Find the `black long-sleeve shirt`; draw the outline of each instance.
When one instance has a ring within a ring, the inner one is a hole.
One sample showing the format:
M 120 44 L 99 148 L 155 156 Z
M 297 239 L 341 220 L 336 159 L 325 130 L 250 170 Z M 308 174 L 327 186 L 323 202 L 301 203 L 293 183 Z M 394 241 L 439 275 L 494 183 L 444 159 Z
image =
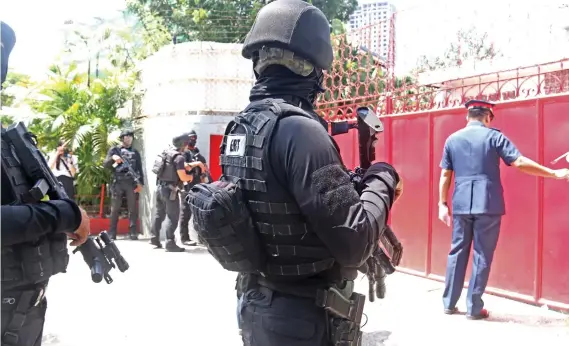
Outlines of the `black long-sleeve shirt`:
M 134 148 L 131 147 L 126 149 L 133 152 L 136 163 L 133 168 L 138 175 L 139 173 L 140 180 L 142 185 L 146 184 L 145 183 L 144 174 L 142 166 L 142 161 L 140 153 Z M 111 157 L 115 154 L 119 154 L 121 153 L 116 151 L 118 147 L 112 147 L 108 152 L 106 157 L 103 162 L 103 166 L 108 169 L 114 170 L 113 165 L 115 161 Z
M 313 229 L 341 266 L 355 268 L 360 267 L 372 253 L 381 231 L 385 228 L 391 199 L 387 185 L 379 179 L 370 178 L 362 194 L 358 199 L 357 193 L 350 182 L 335 144 L 320 120 L 314 114 L 314 119 L 298 116 L 286 117 L 279 121 L 273 135 L 270 150 L 270 159 L 272 168 L 280 182 L 286 186 L 296 200 L 302 212 Z
M 50 233 L 59 232 L 73 232 L 78 228 L 82 220 L 81 213 L 77 205 L 71 200 L 64 199 L 38 203 L 34 204 L 14 205 L 1 205 L 1 241 L 3 247 L 33 241 L 42 236 Z

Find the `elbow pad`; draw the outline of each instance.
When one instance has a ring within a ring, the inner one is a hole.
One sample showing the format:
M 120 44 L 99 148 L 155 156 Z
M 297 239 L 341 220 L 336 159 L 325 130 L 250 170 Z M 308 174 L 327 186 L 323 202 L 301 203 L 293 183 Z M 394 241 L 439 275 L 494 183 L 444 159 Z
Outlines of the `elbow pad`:
M 399 176 L 394 167 L 387 163 L 383 162 L 378 162 L 369 167 L 363 177 L 362 182 L 366 187 L 364 191 L 370 189 L 381 194 L 382 192 L 387 193 L 389 200 L 385 201 L 389 209 L 391 209 L 395 196 L 395 191 L 400 179 Z M 387 190 L 381 187 L 384 186 Z

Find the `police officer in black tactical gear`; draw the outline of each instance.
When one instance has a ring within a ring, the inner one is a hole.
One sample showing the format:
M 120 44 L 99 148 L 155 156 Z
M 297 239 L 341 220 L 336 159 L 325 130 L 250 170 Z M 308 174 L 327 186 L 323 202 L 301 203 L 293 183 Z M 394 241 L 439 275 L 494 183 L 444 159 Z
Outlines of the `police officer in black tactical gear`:
M 255 228 L 260 235 L 267 262 L 256 274 L 240 273 L 238 288 L 242 295 L 240 306 L 243 345 L 270 346 L 318 345 L 360 345 L 361 339 L 360 326 L 353 313 L 361 299 L 352 289 L 359 269 L 372 254 L 385 227 L 389 212 L 397 196 L 398 174 L 390 164 L 374 163 L 363 176 L 363 193 L 358 195 L 343 164 L 335 142 L 328 133 L 327 124 L 313 111 L 318 94 L 322 92 L 323 72 L 331 67 L 334 54 L 331 43 L 329 22 L 321 11 L 308 3 L 297 0 L 273 1 L 261 9 L 244 43 L 242 56 L 252 60 L 256 81 L 250 93 L 250 105 L 228 126 L 221 148 L 222 180 L 233 182 L 241 189 Z
M 70 245 L 75 246 L 83 244 L 87 239 L 90 229 L 88 215 L 71 200 L 66 199 L 27 204 L 21 202 L 20 196 L 30 191 L 32 185 L 25 175 L 18 155 L 5 133 L 5 129 L 2 125 L 1 144 L 1 260 L 2 265 L 1 286 L 1 332 L 0 337 L 2 346 L 41 346 L 47 304 L 45 294 L 50 276 L 66 271 L 69 258 L 67 247 L 67 238 L 73 239 Z M 14 31 L 5 23 L 1 22 L 1 82 L 5 82 L 8 58 L 16 40 Z
M 163 166 L 157 176 L 156 211 L 151 231 L 152 236 L 150 243 L 157 248 L 162 248 L 160 241 L 160 232 L 164 221 L 166 218 L 166 240 L 165 249 L 169 252 L 182 252 L 186 250 L 178 246 L 175 240 L 175 231 L 178 224 L 180 213 L 180 204 L 179 191 L 183 189 L 183 184 L 192 182 L 194 178 L 193 174 L 188 174 L 187 170 L 191 170 L 197 167 L 199 167 L 205 171 L 204 165 L 200 161 L 188 163 L 185 158 L 184 153 L 190 143 L 191 133 L 185 133 L 173 138 L 172 145 L 163 152 Z
M 129 129 L 125 129 L 120 134 L 119 138 L 122 143 L 120 146 L 115 146 L 110 149 L 103 163 L 105 168 L 113 170 L 114 174 L 110 188 L 112 196 L 110 228 L 109 233 L 112 239 L 116 239 L 117 227 L 123 196 L 127 197 L 126 198 L 129 217 L 129 235 L 131 240 L 137 240 L 138 238 L 136 225 L 138 216 L 138 207 L 136 201 L 136 194 L 140 192 L 144 184 L 144 177 L 142 167 L 142 162 L 140 154 L 136 149 L 132 148 L 132 144 L 134 137 L 134 132 Z M 122 162 L 126 160 L 132 170 L 128 170 Z
M 187 193 L 192 186 L 200 182 L 209 182 L 209 177 L 208 172 L 204 171 L 198 166 L 188 172 L 194 176 L 192 182 L 184 183 L 184 189 L 180 191 L 181 208 L 180 217 L 180 231 L 181 241 L 184 245 L 195 246 L 197 242 L 190 240 L 189 229 L 189 222 L 191 218 L 191 210 L 189 206 L 185 201 Z M 207 168 L 206 164 L 207 162 L 205 158 L 200 153 L 196 145 L 197 141 L 197 134 L 193 129 L 188 133 L 190 137 L 187 148 L 184 153 L 186 162 L 190 163 L 195 162 L 201 162 Z

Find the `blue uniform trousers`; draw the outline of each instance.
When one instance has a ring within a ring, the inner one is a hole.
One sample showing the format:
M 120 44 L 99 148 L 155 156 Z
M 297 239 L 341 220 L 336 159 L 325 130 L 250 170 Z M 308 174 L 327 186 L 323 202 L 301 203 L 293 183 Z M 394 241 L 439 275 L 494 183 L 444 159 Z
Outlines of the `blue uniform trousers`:
M 240 309 L 243 346 L 329 346 L 327 331 L 327 317 L 323 308 L 317 307 L 314 299 L 297 297 L 276 292 L 264 287 L 259 287 L 243 294 Z
M 484 293 L 489 277 L 491 264 L 498 240 L 501 222 L 501 215 L 476 214 L 478 215 L 453 215 L 453 228 L 451 249 L 448 258 L 443 301 L 445 309 L 451 309 L 455 307 L 460 297 L 464 284 L 466 271 L 470 255 L 471 243 L 474 250 L 472 272 L 467 294 L 467 314 L 475 316 L 479 314 L 483 308 L 482 294 Z

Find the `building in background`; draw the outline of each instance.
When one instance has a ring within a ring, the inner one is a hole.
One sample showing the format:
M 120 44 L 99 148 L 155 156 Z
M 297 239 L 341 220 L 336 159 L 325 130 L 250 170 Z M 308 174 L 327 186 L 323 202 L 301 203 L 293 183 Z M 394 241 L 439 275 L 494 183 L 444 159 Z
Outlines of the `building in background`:
M 390 39 L 391 31 L 395 26 L 391 21 L 396 10 L 394 5 L 388 1 L 366 0 L 362 0 L 355 12 L 350 15 L 348 25 L 351 31 L 350 38 L 360 41 L 360 46 L 364 46 L 384 59 L 388 59 L 388 54 L 390 47 Z

